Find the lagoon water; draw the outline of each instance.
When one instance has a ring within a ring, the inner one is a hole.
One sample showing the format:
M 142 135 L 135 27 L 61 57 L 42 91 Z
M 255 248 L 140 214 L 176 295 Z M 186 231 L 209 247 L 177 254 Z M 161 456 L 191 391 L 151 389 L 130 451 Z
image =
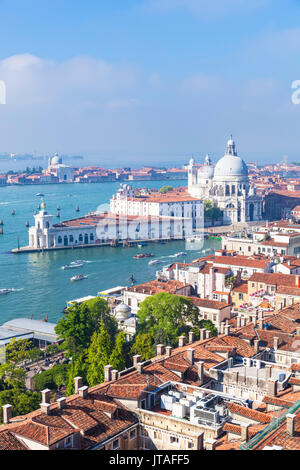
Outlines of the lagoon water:
M 205 255 L 199 250 L 186 250 L 185 241 L 176 241 L 165 244 L 150 243 L 144 249 L 117 247 L 92 248 L 28 254 L 11 254 L 10 250 L 18 246 L 18 236 L 20 246 L 28 245 L 28 229 L 25 225 L 26 221 L 33 225 L 34 221 L 33 214 L 41 200 L 35 194 L 43 192 L 48 212 L 54 215 L 54 223 L 79 216 L 95 210 L 101 204 L 109 203 L 109 199 L 119 187 L 119 183 L 103 183 L 101 184 L 75 184 L 17 186 L 0 188 L 0 218 L 4 223 L 3 229 L 4 234 L 0 236 L 0 289 L 7 288 L 17 289 L 15 293 L 0 297 L 0 324 L 14 318 L 32 316 L 36 319 L 43 319 L 48 313 L 48 320 L 55 323 L 62 315 L 67 301 L 90 295 L 96 295 L 99 291 L 119 285 L 130 285 L 129 277 L 132 273 L 138 283 L 153 279 L 160 265 L 148 266 L 149 259 L 134 260 L 133 256 L 138 252 L 152 252 L 156 258 L 161 260 L 161 266 L 169 264 L 176 259 L 182 261 L 181 258 L 171 258 L 175 252 L 187 251 L 186 262 Z M 61 267 L 77 259 L 84 259 L 92 261 L 79 269 L 63 271 Z M 149 182 L 134 182 L 131 186 L 159 188 L 167 183 L 165 181 L 153 181 Z M 70 277 L 80 273 L 87 275 L 88 279 L 75 283 L 70 282 Z M 219 242 L 207 239 L 203 249 L 219 247 Z M 186 181 L 172 181 L 173 186 L 186 186 Z M 61 208 L 61 219 L 56 218 L 58 204 Z M 79 215 L 75 210 L 77 204 L 80 208 Z M 15 216 L 11 214 L 15 209 Z

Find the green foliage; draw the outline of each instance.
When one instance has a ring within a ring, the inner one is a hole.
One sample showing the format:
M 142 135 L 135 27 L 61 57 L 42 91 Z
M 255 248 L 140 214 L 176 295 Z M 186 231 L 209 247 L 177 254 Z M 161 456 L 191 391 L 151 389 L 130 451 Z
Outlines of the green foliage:
M 41 391 L 47 388 L 54 390 L 58 388 L 63 385 L 67 385 L 68 381 L 68 377 L 70 365 L 64 364 L 60 364 L 38 374 L 34 378 L 34 386 L 37 391 Z
M 60 338 L 64 339 L 64 346 L 68 355 L 74 357 L 81 353 L 90 346 L 91 340 L 94 333 L 99 331 L 100 322 L 102 317 L 104 326 L 113 342 L 114 342 L 117 331 L 117 323 L 114 317 L 110 315 L 110 311 L 107 302 L 101 298 L 96 298 L 84 303 L 80 305 L 74 305 L 68 308 L 67 314 L 59 321 L 56 327 L 56 332 Z
M 204 200 L 204 216 L 205 220 L 209 220 L 213 223 L 211 224 L 214 225 L 214 221 L 221 218 L 223 213 L 222 213 L 221 209 L 213 204 L 212 201 L 208 200 Z
M 141 333 L 146 332 L 150 335 L 151 341 L 151 346 L 158 341 L 160 342 L 163 334 L 164 343 L 173 346 L 177 345 L 178 336 L 185 334 L 192 328 L 199 325 L 198 314 L 198 310 L 188 298 L 182 296 L 174 295 L 167 293 L 160 293 L 145 299 L 141 304 L 137 315 L 139 322 L 137 336 Z
M 6 361 L 8 362 L 16 365 L 29 358 L 30 354 L 30 350 L 32 349 L 32 341 L 30 340 L 16 340 L 14 337 L 6 347 Z
M 87 370 L 86 351 L 83 351 L 70 366 L 67 379 L 67 384 L 66 395 L 68 396 L 73 394 L 74 392 L 74 378 L 77 377 L 82 377 L 84 383 L 87 383 Z
M 120 332 L 117 337 L 116 340 L 115 346 L 110 357 L 109 363 L 113 368 L 114 369 L 120 371 L 124 370 L 126 367 L 126 335 L 124 332 Z
M 0 407 L 1 407 L 7 404 L 13 405 L 12 406 L 13 417 L 18 416 L 24 415 L 39 408 L 41 400 L 41 394 L 37 392 L 31 392 L 24 389 L 13 388 L 8 390 L 2 391 L 0 393 Z
M 169 185 L 167 185 L 163 186 L 162 188 L 160 188 L 159 192 L 163 194 L 167 193 L 168 192 L 173 190 L 173 186 Z
M 152 339 L 150 334 L 148 333 L 139 333 L 136 337 L 133 345 L 131 349 L 131 354 L 134 355 L 141 355 L 141 361 L 145 361 L 149 359 L 154 356 L 153 352 L 152 351 Z
M 218 331 L 214 324 L 209 320 L 201 320 L 200 323 L 200 328 L 202 329 L 204 328 L 210 331 L 211 331 L 211 336 L 214 337 L 218 335 Z
M 47 347 L 45 353 L 46 351 L 46 356 L 51 356 L 56 354 L 60 352 L 60 348 L 56 343 L 52 343 L 54 344 L 51 344 Z
M 109 360 L 112 352 L 112 346 L 109 334 L 105 328 L 104 323 L 101 319 L 100 329 L 99 333 L 95 332 L 92 337 L 92 340 L 87 352 L 87 364 L 88 362 L 87 380 L 89 385 L 93 386 L 103 382 L 104 378 L 104 367 L 109 364 Z

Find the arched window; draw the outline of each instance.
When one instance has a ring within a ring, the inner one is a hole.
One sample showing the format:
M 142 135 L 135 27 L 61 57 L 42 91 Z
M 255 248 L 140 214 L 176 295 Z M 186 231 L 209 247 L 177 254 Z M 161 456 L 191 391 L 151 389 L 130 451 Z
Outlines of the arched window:
M 73 243 L 74 242 L 74 238 L 73 235 L 70 235 L 69 239 L 70 243 Z
M 58 244 L 61 244 L 62 242 L 62 238 L 60 235 L 58 238 Z
M 94 241 L 94 234 L 91 233 L 90 236 L 90 241 Z
M 83 242 L 83 236 L 81 233 L 79 236 L 79 242 Z
M 46 223 L 46 227 L 48 230 L 50 226 L 48 220 Z
M 228 196 L 230 195 L 230 186 L 228 185 L 226 185 L 226 191 L 225 195 Z

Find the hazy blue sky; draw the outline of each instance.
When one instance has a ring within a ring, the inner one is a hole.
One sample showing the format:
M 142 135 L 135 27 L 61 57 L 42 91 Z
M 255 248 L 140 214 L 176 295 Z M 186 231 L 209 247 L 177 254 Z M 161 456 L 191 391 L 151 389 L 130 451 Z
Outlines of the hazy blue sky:
M 300 0 L 26 0 L 0 0 L 1 37 L 0 79 L 5 81 L 7 88 L 7 105 L 0 105 L 1 130 L 0 137 L 0 152 L 22 152 L 84 154 L 88 160 L 111 165 L 117 164 L 183 162 L 192 154 L 199 158 L 209 151 L 214 160 L 222 156 L 228 135 L 233 132 L 240 154 L 247 160 L 280 161 L 285 153 L 290 161 L 299 160 L 300 105 L 291 104 L 292 82 L 300 78 Z

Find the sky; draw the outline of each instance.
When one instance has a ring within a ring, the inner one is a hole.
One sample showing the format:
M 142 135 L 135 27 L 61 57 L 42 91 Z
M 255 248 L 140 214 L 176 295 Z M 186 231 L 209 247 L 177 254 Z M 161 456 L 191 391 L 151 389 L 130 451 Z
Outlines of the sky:
M 292 103 L 292 83 L 300 78 L 300 0 L 26 0 L 0 0 L 0 80 L 6 85 L 6 104 L 0 104 L 0 152 L 47 154 L 58 153 L 85 156 L 87 162 L 108 166 L 153 164 L 157 166 L 176 163 L 183 164 L 192 156 L 201 161 L 206 153 L 210 153 L 214 162 L 222 157 L 229 134 L 233 134 L 240 154 L 246 161 L 279 162 L 286 154 L 289 161 L 299 161 L 300 105 Z

